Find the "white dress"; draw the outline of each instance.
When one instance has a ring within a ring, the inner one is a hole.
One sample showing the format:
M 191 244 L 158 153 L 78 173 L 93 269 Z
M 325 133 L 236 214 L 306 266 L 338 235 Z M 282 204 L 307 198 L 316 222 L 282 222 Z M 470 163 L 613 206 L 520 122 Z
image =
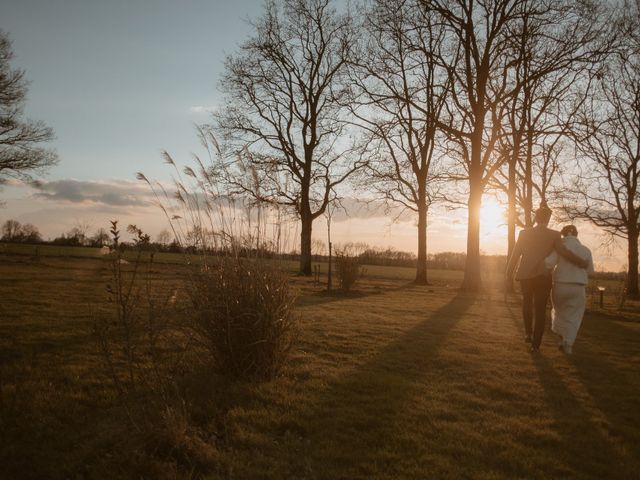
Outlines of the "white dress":
M 588 276 L 594 271 L 592 255 L 590 250 L 581 244 L 576 236 L 567 236 L 563 240 L 566 247 L 574 253 L 589 262 L 587 269 L 581 268 L 554 252 L 545 259 L 545 266 L 549 269 L 553 269 L 552 310 L 552 330 L 562 336 L 564 344 L 570 349 L 575 340 L 583 318 L 586 302 L 586 286 L 588 282 Z

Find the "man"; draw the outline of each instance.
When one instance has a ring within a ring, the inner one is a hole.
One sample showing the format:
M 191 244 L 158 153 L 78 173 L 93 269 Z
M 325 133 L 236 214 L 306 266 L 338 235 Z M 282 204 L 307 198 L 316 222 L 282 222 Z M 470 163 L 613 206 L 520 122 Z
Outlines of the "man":
M 540 206 L 535 213 L 535 226 L 521 231 L 507 265 L 506 275 L 509 281 L 513 281 L 514 271 L 518 265 L 515 279 L 520 281 L 523 300 L 522 311 L 527 342 L 531 343 L 531 352 L 539 352 L 546 320 L 546 308 L 549 298 L 552 285 L 551 273 L 545 267 L 544 260 L 555 249 L 560 255 L 581 268 L 589 266 L 586 261 L 572 252 L 563 245 L 560 232 L 547 228 L 552 212 L 545 202 L 541 202 Z

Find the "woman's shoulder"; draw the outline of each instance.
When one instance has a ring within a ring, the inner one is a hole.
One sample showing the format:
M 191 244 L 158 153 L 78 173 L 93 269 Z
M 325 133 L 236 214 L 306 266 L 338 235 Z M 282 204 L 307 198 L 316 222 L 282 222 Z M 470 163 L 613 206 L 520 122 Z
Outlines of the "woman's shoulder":
M 592 253 L 590 249 L 586 246 L 582 244 L 580 246 L 581 251 L 584 252 L 585 255 L 592 256 Z

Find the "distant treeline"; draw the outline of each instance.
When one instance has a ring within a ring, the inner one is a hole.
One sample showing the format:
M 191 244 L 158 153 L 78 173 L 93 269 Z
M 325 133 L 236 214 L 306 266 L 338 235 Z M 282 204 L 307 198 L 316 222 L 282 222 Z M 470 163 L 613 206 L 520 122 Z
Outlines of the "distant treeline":
M 384 249 L 368 248 L 359 255 L 361 264 L 388 266 L 396 266 L 415 267 L 417 259 L 416 255 L 409 252 L 399 251 L 390 248 Z M 433 269 L 458 270 L 463 270 L 466 259 L 466 254 L 459 252 L 441 252 L 437 253 L 432 253 L 427 255 L 427 267 Z M 484 267 L 494 269 L 503 269 L 506 265 L 506 256 L 502 255 L 483 255 Z
M 51 245 L 74 247 L 90 247 L 99 248 L 112 245 L 112 241 L 107 231 L 101 228 L 89 236 L 87 227 L 77 226 L 51 240 L 44 240 L 36 227 L 31 224 L 23 224 L 14 220 L 6 220 L 1 229 L 0 242 Z M 403 267 L 414 268 L 418 259 L 414 253 L 397 250 L 391 247 L 381 248 L 362 243 L 350 243 L 336 249 L 334 256 L 347 254 L 358 258 L 361 265 Z M 234 246 L 232 252 L 227 249 L 208 249 L 207 254 L 221 256 L 234 255 L 250 258 L 276 258 L 300 261 L 300 252 L 278 253 L 267 242 L 258 248 L 239 244 Z M 427 255 L 427 268 L 442 270 L 464 270 L 466 254 L 461 252 L 440 252 Z M 200 249 L 194 245 L 184 246 L 175 240 L 171 241 L 168 232 L 161 232 L 157 241 L 150 241 L 143 246 L 135 247 L 162 253 L 199 253 Z M 507 259 L 505 255 L 481 255 L 481 263 L 483 270 L 499 273 L 505 270 Z M 625 274 L 618 272 L 597 272 L 594 277 L 599 279 L 622 280 Z M 315 262 L 328 262 L 328 254 L 317 254 L 312 256 Z M 119 249 L 126 250 L 134 247 L 134 242 L 120 241 Z M 325 250 L 324 245 L 318 245 L 318 250 Z

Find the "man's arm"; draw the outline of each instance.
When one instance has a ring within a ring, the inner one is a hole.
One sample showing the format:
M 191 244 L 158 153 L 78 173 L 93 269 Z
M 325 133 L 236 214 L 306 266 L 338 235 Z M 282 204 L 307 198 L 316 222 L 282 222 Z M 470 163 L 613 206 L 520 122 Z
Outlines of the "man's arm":
M 512 253 L 508 261 L 506 271 L 505 273 L 508 280 L 513 280 L 514 272 L 520 258 L 522 254 L 522 230 L 519 235 L 515 245 Z
M 554 249 L 563 257 L 572 263 L 582 268 L 587 268 L 589 264 L 588 260 L 582 258 L 574 253 L 565 246 L 560 236 L 555 241 L 554 245 Z
M 554 250 L 551 254 L 546 257 L 544 261 L 546 269 L 548 270 L 552 270 L 556 265 L 558 261 L 558 253 Z

